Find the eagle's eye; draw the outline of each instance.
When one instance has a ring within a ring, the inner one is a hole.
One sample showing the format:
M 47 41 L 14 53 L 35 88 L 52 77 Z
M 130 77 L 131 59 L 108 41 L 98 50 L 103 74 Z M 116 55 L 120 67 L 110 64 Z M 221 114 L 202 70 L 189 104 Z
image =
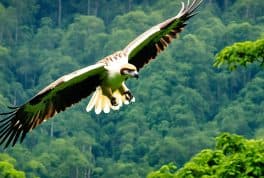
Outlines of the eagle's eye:
M 122 76 L 123 75 L 124 75 L 132 77 L 138 78 L 138 72 L 137 71 L 133 69 L 123 68 L 123 70 L 122 68 L 120 72 Z
M 134 70 L 126 68 L 122 68 L 124 69 L 121 69 L 120 73 L 122 74 L 120 75 L 130 75 L 130 72 L 131 74 Z

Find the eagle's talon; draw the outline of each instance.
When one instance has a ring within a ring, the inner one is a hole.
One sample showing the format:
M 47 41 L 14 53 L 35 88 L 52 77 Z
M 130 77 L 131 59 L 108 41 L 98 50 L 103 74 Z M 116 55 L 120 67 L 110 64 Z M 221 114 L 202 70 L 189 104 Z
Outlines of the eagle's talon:
M 128 90 L 129 91 L 125 91 L 124 94 L 126 99 L 130 102 L 133 98 L 134 97 L 130 91 Z
M 115 97 L 112 97 L 110 101 L 111 101 L 112 106 L 117 106 L 118 105 L 117 101 Z

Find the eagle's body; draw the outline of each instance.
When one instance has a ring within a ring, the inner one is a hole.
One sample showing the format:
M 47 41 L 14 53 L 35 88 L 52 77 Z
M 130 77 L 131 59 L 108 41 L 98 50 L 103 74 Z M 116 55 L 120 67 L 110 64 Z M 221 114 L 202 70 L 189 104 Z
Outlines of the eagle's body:
M 97 63 L 103 63 L 106 70 L 105 74 L 101 76 L 101 85 L 97 87 L 95 92 L 92 97 L 86 109 L 87 113 L 95 107 L 95 113 L 100 114 L 102 110 L 106 113 L 110 112 L 110 109 L 118 110 L 123 104 L 129 104 L 130 102 L 135 100 L 127 87 L 126 88 L 125 81 L 130 77 L 138 77 L 138 73 L 136 67 L 133 65 L 128 63 L 128 56 L 122 51 L 118 51 L 111 55 L 106 57 Z M 124 75 L 124 71 L 131 72 Z
M 196 14 L 194 12 L 203 0 L 193 0 L 191 4 L 188 0 L 187 6 L 183 2 L 180 12 L 175 16 L 161 23 L 154 26 L 139 36 L 131 42 L 122 50 L 116 52 L 100 60 L 95 64 L 76 71 L 61 77 L 43 89 L 27 102 L 18 107 L 10 107 L 11 111 L 0 115 L 6 115 L 6 118 L 0 120 L 0 144 L 5 143 L 6 148 L 11 142 L 14 146 L 20 136 L 20 142 L 23 141 L 27 133 L 46 120 L 50 118 L 93 93 L 86 110 L 90 111 L 94 108 L 96 114 L 103 112 L 108 113 L 111 109 L 118 110 L 124 104 L 128 104 L 136 100 L 124 82 L 130 78 L 138 78 L 138 71 L 146 64 L 153 59 L 169 45 L 178 35 L 186 25 L 186 21 Z

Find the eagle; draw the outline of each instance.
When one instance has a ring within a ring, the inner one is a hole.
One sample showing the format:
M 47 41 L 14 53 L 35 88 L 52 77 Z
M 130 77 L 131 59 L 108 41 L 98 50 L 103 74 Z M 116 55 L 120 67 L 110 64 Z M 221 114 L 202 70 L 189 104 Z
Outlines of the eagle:
M 5 145 L 4 149 L 10 145 L 14 146 L 18 140 L 22 143 L 27 133 L 43 122 L 76 103 L 82 99 L 92 95 L 85 111 L 89 112 L 94 109 L 96 114 L 100 114 L 101 112 L 108 113 L 112 110 L 118 110 L 121 106 L 136 101 L 129 88 L 125 85 L 125 81 L 130 78 L 139 78 L 139 70 L 152 60 L 170 44 L 179 34 L 184 28 L 188 19 L 197 14 L 196 10 L 203 0 L 193 0 L 192 2 L 188 1 L 187 3 L 182 2 L 182 6 L 177 15 L 166 20 L 152 27 L 140 35 L 131 42 L 122 50 L 116 52 L 100 60 L 96 63 L 61 77 L 47 86 L 25 103 L 19 106 L 8 107 L 11 111 L 0 114 L 2 118 L 0 121 L 0 145 Z

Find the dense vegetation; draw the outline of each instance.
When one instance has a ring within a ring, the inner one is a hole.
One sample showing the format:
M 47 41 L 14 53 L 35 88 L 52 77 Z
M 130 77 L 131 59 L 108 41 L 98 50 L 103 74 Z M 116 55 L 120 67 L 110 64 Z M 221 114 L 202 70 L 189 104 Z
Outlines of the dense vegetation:
M 246 70 L 240 67 L 232 73 L 225 69 L 213 67 L 215 55 L 223 48 L 236 42 L 263 39 L 264 33 L 264 0 L 209 0 L 204 2 L 200 9 L 200 13 L 191 20 L 179 39 L 174 42 L 170 47 L 140 73 L 140 80 L 130 80 L 128 84 L 136 98 L 136 103 L 122 108 L 121 111 L 98 116 L 93 113 L 86 113 L 85 108 L 88 98 L 43 124 L 28 135 L 24 143 L 14 148 L 0 151 L 0 175 L 16 177 L 66 178 L 89 177 L 144 177 L 150 172 L 158 169 L 163 165 L 173 161 L 179 169 L 179 174 L 188 172 L 188 168 L 199 172 L 200 160 L 213 155 L 225 164 L 215 164 L 223 171 L 231 156 L 239 156 L 263 143 L 258 141 L 247 141 L 240 137 L 226 136 L 245 145 L 245 150 L 226 156 L 223 147 L 229 140 L 222 143 L 224 136 L 220 136 L 215 150 L 213 150 L 215 136 L 222 132 L 229 132 L 242 135 L 247 138 L 264 138 L 264 124 L 263 119 L 264 109 L 264 71 L 258 64 L 249 66 Z M 180 0 L 141 1 L 137 0 L 64 1 L 38 0 L 0 0 L 0 111 L 6 111 L 6 106 L 21 104 L 59 76 L 93 63 L 103 57 L 123 47 L 136 36 L 153 25 L 177 13 L 180 7 Z M 211 148 L 196 155 L 201 149 Z M 175 169 L 174 164 L 170 164 L 168 169 Z
M 214 150 L 210 149 L 205 149 L 193 157 L 189 162 L 184 165 L 184 167 L 177 171 L 177 167 L 171 163 L 172 164 L 165 165 L 160 168 L 160 170 L 153 172 L 148 175 L 148 178 L 200 178 L 204 177 L 208 178 L 225 177 L 235 178 L 246 177 L 263 177 L 264 173 L 264 154 L 263 156 L 264 148 L 264 140 L 247 140 L 240 136 L 235 135 L 231 135 L 227 133 L 224 133 L 215 139 L 217 140 L 216 147 Z

